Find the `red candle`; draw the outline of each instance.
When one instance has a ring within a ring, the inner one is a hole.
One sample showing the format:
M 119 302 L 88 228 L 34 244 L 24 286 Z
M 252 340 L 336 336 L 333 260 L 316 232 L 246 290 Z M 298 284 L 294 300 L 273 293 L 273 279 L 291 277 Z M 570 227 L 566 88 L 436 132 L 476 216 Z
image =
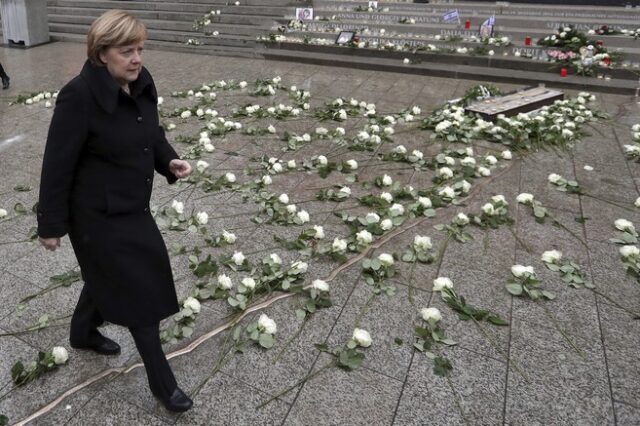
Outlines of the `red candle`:
M 609 57 L 605 57 L 604 59 L 603 57 L 603 61 L 606 66 L 609 66 L 611 62 L 611 59 Z
M 531 37 L 528 36 L 526 37 L 524 42 L 526 46 L 530 46 L 532 41 Z
M 561 68 L 560 71 L 560 77 L 566 77 L 567 75 L 567 69 L 565 68 Z
M 464 27 L 466 29 L 470 29 L 471 25 L 470 19 L 469 21 L 468 18 L 465 22 Z
M 597 40 L 596 43 L 597 46 L 601 46 L 603 45 L 603 41 L 601 40 Z

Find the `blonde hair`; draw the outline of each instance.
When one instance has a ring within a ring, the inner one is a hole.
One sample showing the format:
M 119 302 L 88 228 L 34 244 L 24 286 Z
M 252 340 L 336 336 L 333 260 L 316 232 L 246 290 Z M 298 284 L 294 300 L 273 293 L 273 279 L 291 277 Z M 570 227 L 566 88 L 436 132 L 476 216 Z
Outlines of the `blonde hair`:
M 122 10 L 111 10 L 104 13 L 93 22 L 89 30 L 87 38 L 87 55 L 89 60 L 96 65 L 103 65 L 99 55 L 105 49 L 114 46 L 123 46 L 139 42 L 145 40 L 147 35 L 147 30 L 144 24 L 127 12 Z

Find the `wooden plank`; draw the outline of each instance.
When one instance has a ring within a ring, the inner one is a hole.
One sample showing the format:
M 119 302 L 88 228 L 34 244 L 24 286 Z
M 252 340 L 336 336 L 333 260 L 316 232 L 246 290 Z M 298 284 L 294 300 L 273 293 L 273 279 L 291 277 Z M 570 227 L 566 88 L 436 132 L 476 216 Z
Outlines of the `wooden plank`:
M 565 97 L 562 92 L 542 86 L 524 88 L 502 96 L 485 99 L 472 104 L 467 107 L 466 111 L 481 115 L 483 119 L 494 121 L 500 113 L 506 116 L 511 116 L 537 109 L 545 105 L 551 105 L 557 100 L 561 100 Z

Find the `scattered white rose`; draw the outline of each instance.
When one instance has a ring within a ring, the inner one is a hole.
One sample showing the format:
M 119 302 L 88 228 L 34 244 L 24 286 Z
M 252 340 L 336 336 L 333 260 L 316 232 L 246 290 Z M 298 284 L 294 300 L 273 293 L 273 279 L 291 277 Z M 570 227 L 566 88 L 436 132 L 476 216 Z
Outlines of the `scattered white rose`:
M 495 213 L 495 209 L 492 203 L 487 203 L 481 207 L 484 213 L 490 216 L 493 216 Z
M 555 184 L 559 182 L 562 178 L 563 177 L 559 175 L 554 173 L 551 173 L 548 177 L 548 181 L 551 183 Z
M 233 284 L 230 278 L 224 274 L 222 274 L 217 277 L 218 287 L 224 290 L 228 290 L 232 288 Z
M 272 184 L 272 178 L 268 175 L 264 175 L 261 180 L 264 185 L 268 185 Z
M 312 282 L 312 287 L 317 290 L 321 292 L 328 292 L 329 290 L 329 285 L 323 280 L 317 279 Z
M 229 244 L 233 244 L 236 240 L 236 238 L 235 234 L 229 232 L 225 230 L 224 230 L 222 234 L 222 237 L 225 242 Z
M 352 338 L 354 342 L 358 345 L 362 347 L 368 347 L 372 344 L 372 340 L 371 336 L 369 332 L 363 329 L 355 328 L 353 332 Z
M 297 217 L 301 223 L 305 223 L 309 222 L 310 218 L 308 211 L 302 210 L 301 211 L 297 213 Z
M 385 174 L 382 179 L 382 184 L 385 186 L 391 186 L 393 182 L 392 178 L 388 175 Z
M 256 284 L 255 280 L 251 277 L 244 277 L 241 282 L 244 287 L 250 290 L 254 290 L 256 286 Z
M 450 278 L 446 277 L 437 277 L 433 282 L 433 291 L 437 292 L 441 291 L 445 288 L 453 288 L 453 284 Z
M 359 231 L 361 232 L 356 233 L 356 240 L 362 245 L 366 245 L 371 243 L 373 239 L 372 235 L 369 231 L 365 230 Z
M 339 238 L 335 238 L 332 244 L 332 250 L 335 252 L 339 252 L 337 253 L 344 252 L 347 248 L 347 242 L 344 240 Z
M 562 253 L 560 251 L 556 250 L 550 250 L 544 252 L 541 257 L 541 260 L 546 263 L 555 263 L 559 261 L 562 257 Z
M 517 264 L 519 265 L 512 265 L 511 270 L 512 274 L 516 277 L 521 277 L 525 275 L 526 274 L 530 275 L 534 275 L 535 274 L 534 269 L 532 266 L 525 266 L 521 265 Z
M 277 331 L 277 326 L 274 320 L 270 318 L 265 314 L 261 314 L 258 321 L 258 327 L 264 332 L 272 335 L 276 333 Z
M 619 230 L 624 232 L 627 231 L 633 234 L 634 233 L 636 232 L 633 223 L 625 219 L 618 219 L 614 222 L 614 226 Z
M 175 213 L 182 214 L 184 211 L 184 205 L 183 203 L 176 200 L 173 200 L 172 205 L 171 207 L 177 212 Z
M 640 249 L 633 245 L 625 245 L 620 248 L 619 251 L 622 256 L 626 258 L 627 257 L 633 256 L 634 257 L 640 255 Z
M 393 200 L 393 195 L 387 192 L 383 192 L 380 194 L 380 198 L 384 200 L 389 203 L 391 203 Z
M 518 203 L 524 204 L 528 204 L 534 201 L 534 197 L 532 194 L 528 193 L 522 193 L 518 195 L 516 199 Z
M 378 256 L 378 260 L 380 261 L 382 265 L 387 267 L 391 266 L 395 263 L 394 262 L 393 256 L 387 253 L 383 253 Z
M 64 347 L 58 346 L 54 347 L 53 347 L 51 352 L 53 357 L 54 363 L 57 365 L 61 365 L 67 362 L 68 358 L 68 353 L 67 351 Z
M 7 216 L 8 214 L 7 210 L 2 208 L 0 208 L 0 218 L 3 218 Z
M 180 115 L 181 118 L 185 119 L 191 117 L 192 114 L 190 110 L 184 110 Z
M 318 225 L 314 225 L 313 227 L 315 232 L 314 237 L 316 239 L 324 239 L 325 237 L 325 235 L 323 227 Z
M 235 174 L 231 173 L 226 173 L 225 176 L 226 181 L 230 183 L 234 183 L 236 181 L 236 177 Z
M 484 177 L 490 176 L 491 174 L 491 170 L 483 166 L 479 166 L 477 170 L 480 175 Z
M 429 322 L 430 321 L 434 323 L 439 322 L 442 318 L 440 311 L 436 308 L 430 307 L 432 308 L 424 308 L 420 311 L 422 319 Z
M 291 264 L 291 272 L 295 274 L 306 273 L 308 268 L 308 264 L 306 262 L 300 261 L 296 261 Z
M 392 217 L 403 215 L 405 210 L 402 204 L 396 203 L 389 208 L 389 212 Z
M 317 158 L 318 163 L 324 166 L 325 165 L 327 165 L 328 161 L 327 157 L 323 155 L 319 155 Z
M 452 170 L 448 167 L 443 167 L 439 169 L 438 170 L 438 176 L 442 177 L 440 178 L 448 179 L 452 178 L 454 174 Z
M 245 259 L 245 257 L 243 253 L 238 251 L 235 251 L 231 258 L 234 263 L 239 266 L 240 266 L 244 263 Z
M 293 169 L 297 167 L 295 159 L 294 159 L 287 161 L 287 166 L 289 169 Z
M 512 155 L 511 151 L 507 150 L 503 151 L 502 150 L 501 157 L 505 160 L 510 160 L 512 159 Z
M 276 133 L 276 129 L 273 125 L 269 125 L 267 129 L 268 132 L 272 134 L 275 134 Z
M 392 221 L 389 219 L 384 219 L 380 224 L 381 229 L 385 231 L 391 229 L 393 225 Z
M 283 193 L 278 197 L 278 201 L 283 204 L 289 204 L 289 198 L 287 194 Z
M 193 297 L 188 297 L 183 303 L 183 307 L 189 309 L 196 314 L 200 312 L 201 308 L 201 305 L 199 301 Z
M 634 203 L 635 207 L 640 208 L 640 197 L 638 197 L 635 201 Z
M 593 171 L 594 169 L 593 167 L 589 165 L 585 165 L 584 168 L 584 170 L 589 171 Z
M 205 212 L 198 212 L 196 215 L 196 221 L 201 225 L 206 225 L 208 221 L 208 214 Z
M 371 212 L 365 216 L 366 223 L 376 223 L 380 221 L 380 217 L 378 214 Z
M 271 262 L 275 264 L 282 264 L 282 261 L 279 255 L 275 253 L 271 253 L 269 257 L 270 257 Z
M 432 207 L 432 203 L 429 197 L 420 197 L 418 198 L 418 202 L 423 208 L 427 209 Z
M 426 236 L 415 235 L 414 240 L 414 246 L 417 250 L 422 251 L 428 250 L 432 248 L 432 243 L 430 237 Z
M 290 204 L 286 206 L 286 209 L 289 214 L 293 214 L 296 213 L 297 209 L 297 206 L 294 204 Z

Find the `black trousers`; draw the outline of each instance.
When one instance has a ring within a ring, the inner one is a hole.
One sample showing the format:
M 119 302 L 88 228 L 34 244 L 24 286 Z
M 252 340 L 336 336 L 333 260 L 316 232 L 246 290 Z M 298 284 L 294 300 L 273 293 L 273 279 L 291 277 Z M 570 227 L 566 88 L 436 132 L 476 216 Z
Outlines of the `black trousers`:
M 7 78 L 8 78 L 8 76 L 3 68 L 1 62 L 0 64 L 0 78 L 4 79 Z
M 162 348 L 159 335 L 159 324 L 146 327 L 129 327 L 139 353 L 144 363 L 151 391 L 158 397 L 167 399 L 177 387 L 177 383 Z M 87 290 L 84 286 L 72 317 L 70 331 L 70 342 L 75 346 L 89 345 L 97 341 L 102 337 L 97 329 L 104 321 Z

